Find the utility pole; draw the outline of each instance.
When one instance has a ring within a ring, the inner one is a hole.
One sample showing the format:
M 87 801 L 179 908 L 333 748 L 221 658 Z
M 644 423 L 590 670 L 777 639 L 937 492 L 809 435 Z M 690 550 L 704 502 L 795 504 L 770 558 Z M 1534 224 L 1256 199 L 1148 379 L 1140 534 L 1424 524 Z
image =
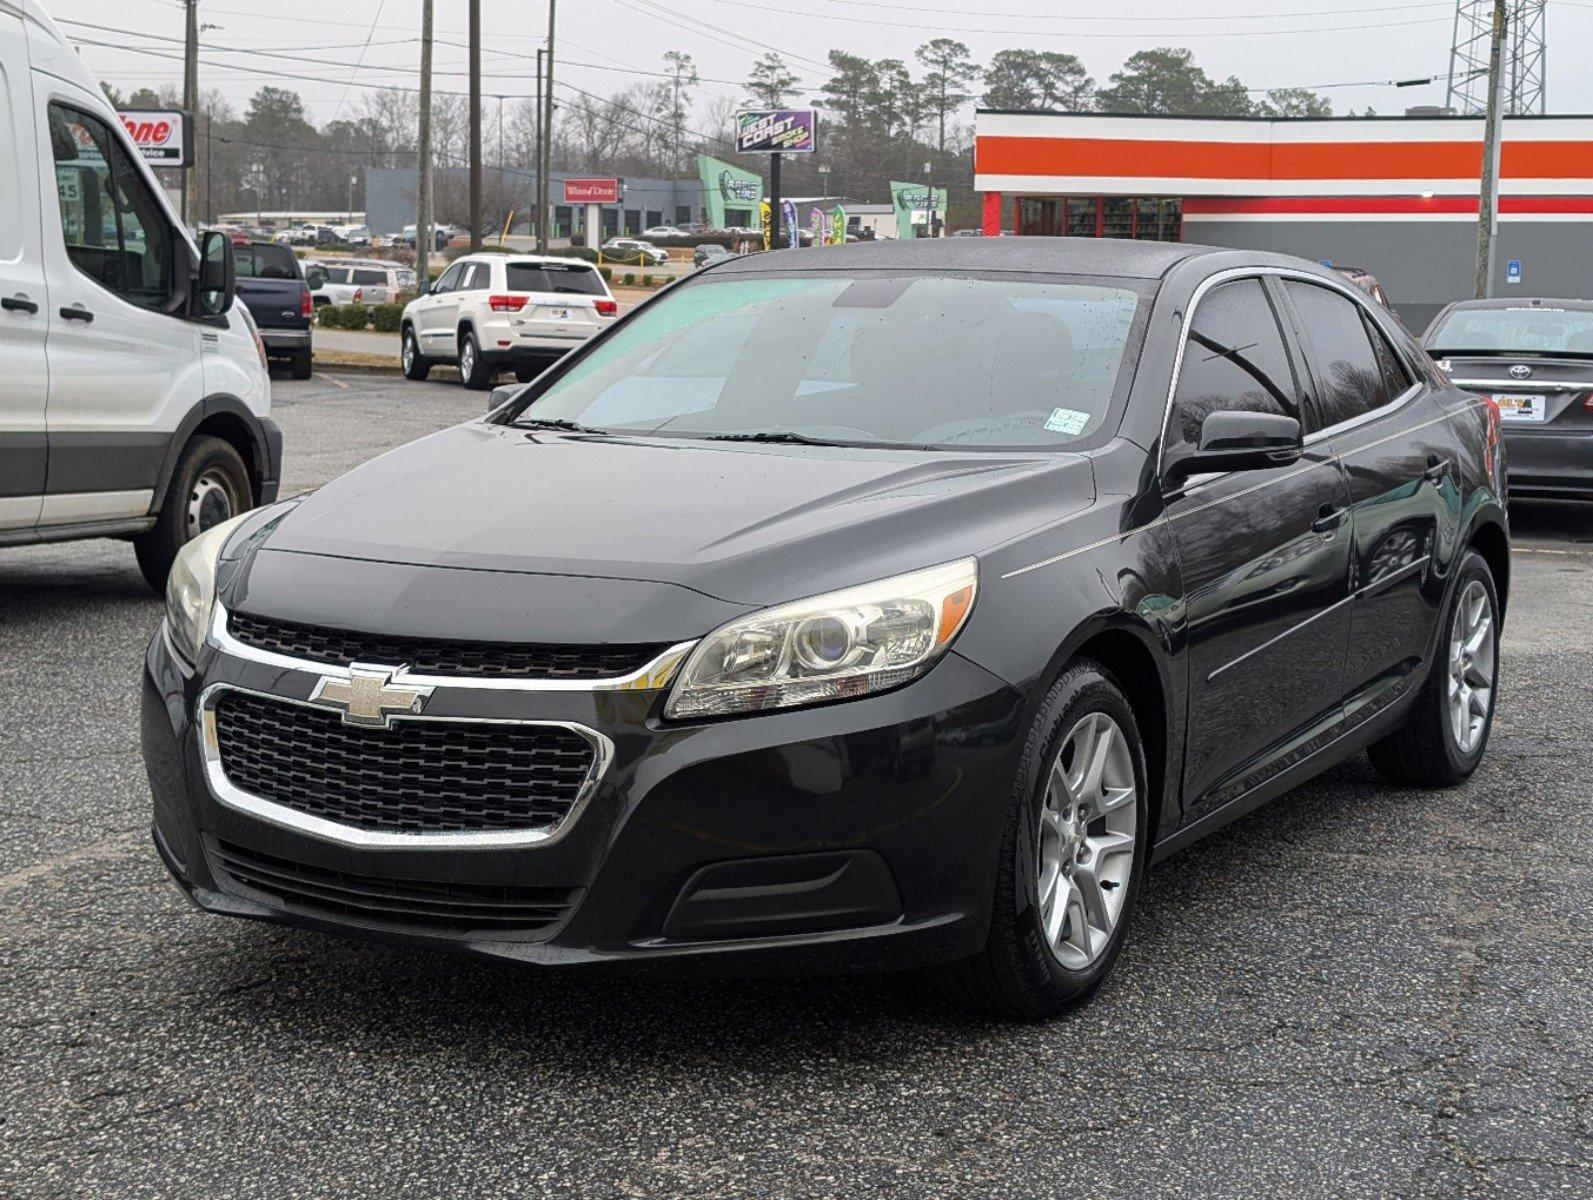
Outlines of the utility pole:
M 550 197 L 551 146 L 554 115 L 554 54 L 556 30 L 556 0 L 548 0 L 548 30 L 546 52 L 546 99 L 543 116 L 544 122 L 542 133 L 541 158 L 538 183 L 538 251 L 545 253 L 549 247 L 549 227 L 551 214 Z
M 481 135 L 481 13 L 480 0 L 469 0 L 469 167 L 470 249 L 477 252 L 481 247 Z
M 198 0 L 185 0 L 185 32 L 183 106 L 189 121 L 197 120 L 198 16 Z M 184 224 L 191 224 L 193 218 L 190 202 L 190 176 L 193 170 L 190 165 L 181 171 L 181 213 Z
M 777 152 L 770 155 L 770 180 L 769 184 L 770 226 L 769 249 L 780 249 L 782 221 L 781 171 L 782 155 Z
M 1504 103 L 1503 89 L 1504 77 L 1503 49 L 1507 34 L 1507 0 L 1494 0 L 1485 131 L 1483 149 L 1479 201 L 1475 295 L 1479 299 L 1493 297 L 1495 247 L 1498 219 L 1498 195 Z
M 417 159 L 418 209 L 416 228 L 416 265 L 417 287 L 423 292 L 430 286 L 429 259 L 434 239 L 432 224 L 432 114 L 431 109 L 433 30 L 433 0 L 422 0 L 422 14 L 419 115 L 419 139 Z
M 537 142 L 534 158 L 536 175 L 532 200 L 533 206 L 540 208 L 542 192 L 540 180 L 544 169 L 543 165 L 542 148 L 545 140 L 543 78 L 542 69 L 545 52 L 544 48 L 537 48 L 535 74 L 535 121 Z M 545 251 L 546 245 L 543 227 L 545 212 L 539 210 L 534 217 L 533 232 L 537 240 L 536 244 L 539 250 Z

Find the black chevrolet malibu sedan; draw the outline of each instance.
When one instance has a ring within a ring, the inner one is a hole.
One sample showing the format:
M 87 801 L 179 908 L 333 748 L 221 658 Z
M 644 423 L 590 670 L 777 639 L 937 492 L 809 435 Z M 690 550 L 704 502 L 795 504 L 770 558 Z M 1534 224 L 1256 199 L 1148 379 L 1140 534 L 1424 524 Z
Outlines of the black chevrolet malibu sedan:
M 732 971 L 936 967 L 961 999 L 1010 1015 L 1048 1015 L 1090 993 L 1114 963 L 1146 866 L 1363 748 L 1386 777 L 1408 784 L 1453 785 L 1473 772 L 1489 739 L 1509 565 L 1497 408 L 1451 385 L 1389 314 L 1341 277 L 1292 258 L 1188 246 L 1076 240 L 994 239 L 853 246 L 736 258 L 674 286 L 486 414 L 374 460 L 313 493 L 221 525 L 186 548 L 172 575 L 166 622 L 148 651 L 142 725 L 159 855 L 206 911 L 547 964 L 670 962 Z

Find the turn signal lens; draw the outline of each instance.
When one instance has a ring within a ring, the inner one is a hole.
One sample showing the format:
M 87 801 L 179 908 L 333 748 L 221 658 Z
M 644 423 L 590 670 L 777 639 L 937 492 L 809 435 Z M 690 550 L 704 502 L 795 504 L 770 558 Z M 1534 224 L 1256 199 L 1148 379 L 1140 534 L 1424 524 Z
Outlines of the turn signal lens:
M 967 559 L 764 610 L 728 623 L 704 638 L 687 659 L 664 711 L 673 719 L 753 713 L 858 697 L 904 684 L 923 674 L 941 658 L 966 621 L 977 592 L 977 563 Z

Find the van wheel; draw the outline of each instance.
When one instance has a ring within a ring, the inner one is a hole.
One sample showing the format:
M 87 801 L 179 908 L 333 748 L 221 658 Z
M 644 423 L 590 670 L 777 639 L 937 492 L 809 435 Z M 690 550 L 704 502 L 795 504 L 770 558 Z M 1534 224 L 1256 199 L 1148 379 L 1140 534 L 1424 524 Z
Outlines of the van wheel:
M 291 377 L 296 380 L 307 380 L 312 377 L 313 365 L 313 358 L 312 351 L 308 349 L 294 353 L 290 361 Z
M 465 330 L 460 341 L 458 367 L 464 387 L 476 390 L 487 390 L 495 373 L 491 365 L 485 362 L 473 331 Z
M 1108 974 L 1119 951 L 1134 905 L 1150 839 L 1147 776 L 1144 752 L 1133 712 L 1113 678 L 1096 663 L 1081 659 L 1067 668 L 1048 694 L 1029 731 L 1014 786 L 998 862 L 989 933 L 984 950 L 942 971 L 950 996 L 967 1006 L 1010 1019 L 1051 1018 L 1089 997 Z
M 158 592 L 164 591 L 170 567 L 181 547 L 195 536 L 255 506 L 248 470 L 238 452 L 228 443 L 214 436 L 197 436 L 187 444 L 173 473 L 155 526 L 134 540 L 135 553 L 144 578 Z
M 420 351 L 413 327 L 405 325 L 401 339 L 401 363 L 405 378 L 412 381 L 424 381 L 428 378 L 431 367 L 431 363 Z

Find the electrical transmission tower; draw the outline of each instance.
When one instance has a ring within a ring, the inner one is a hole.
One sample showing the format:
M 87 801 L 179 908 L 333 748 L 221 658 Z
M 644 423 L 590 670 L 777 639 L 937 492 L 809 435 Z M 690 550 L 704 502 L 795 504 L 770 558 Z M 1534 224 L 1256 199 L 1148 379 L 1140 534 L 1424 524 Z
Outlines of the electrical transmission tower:
M 1546 58 L 1545 12 L 1546 0 L 1507 0 L 1509 20 L 1504 58 L 1504 109 L 1507 114 L 1530 114 L 1546 112 L 1545 62 Z M 1445 106 L 1464 116 L 1484 114 L 1487 106 L 1489 59 L 1494 0 L 1457 0 Z

